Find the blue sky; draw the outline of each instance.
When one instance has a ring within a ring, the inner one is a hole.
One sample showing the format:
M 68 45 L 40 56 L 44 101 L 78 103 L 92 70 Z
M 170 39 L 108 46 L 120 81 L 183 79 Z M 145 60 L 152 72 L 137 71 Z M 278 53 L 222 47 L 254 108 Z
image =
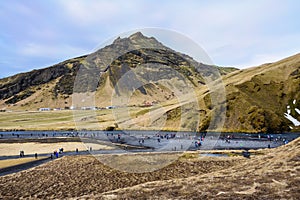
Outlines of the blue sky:
M 188 0 L 184 1 L 174 0 L 161 1 L 157 0 L 82 0 L 30 0 L 22 1 L 8 0 L 10 1 L 0 0 L 0 67 L 1 71 L 0 77 L 4 77 L 18 73 L 49 66 L 64 60 L 92 52 L 100 44 L 122 33 L 141 28 L 154 27 L 176 31 L 188 37 L 202 47 L 207 53 L 215 64 L 225 66 L 232 66 L 242 68 L 258 65 L 267 62 L 272 62 L 300 52 L 300 22 L 299 17 L 300 1 L 254 0 L 208 1 Z

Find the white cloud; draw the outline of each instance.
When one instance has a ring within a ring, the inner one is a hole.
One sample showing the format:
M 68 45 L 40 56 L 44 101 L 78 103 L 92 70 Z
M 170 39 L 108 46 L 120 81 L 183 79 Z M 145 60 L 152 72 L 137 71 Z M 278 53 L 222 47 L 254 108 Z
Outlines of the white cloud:
M 274 54 L 258 54 L 252 55 L 250 60 L 244 63 L 240 63 L 235 66 L 236 67 L 243 69 L 243 68 L 247 68 L 261 65 L 267 63 L 272 63 L 278 61 L 294 54 L 280 53 L 276 54 L 272 53 Z
M 71 46 L 65 44 L 55 45 L 36 43 L 27 43 L 19 49 L 19 54 L 24 55 L 22 56 L 39 57 L 49 57 L 47 58 L 60 57 L 74 55 L 81 55 L 89 53 L 91 53 L 86 51 L 86 50 L 79 47 Z
M 15 62 L 22 66 L 22 60 L 33 60 L 27 66 L 37 66 L 36 58 L 40 57 L 58 60 L 86 53 L 94 47 L 112 37 L 133 29 L 148 27 L 155 27 L 174 30 L 192 39 L 203 48 L 217 65 L 248 67 L 278 60 L 299 52 L 300 42 L 300 24 L 298 11 L 299 3 L 295 1 L 248 0 L 242 1 L 235 0 L 221 1 L 194 1 L 190 0 L 184 1 L 158 1 L 130 0 L 126 1 L 116 0 L 68 0 L 25 2 L 12 0 L 8 2 L 0 1 L 0 36 L 9 35 L 9 37 L 2 37 L 1 45 L 2 51 L 2 58 L 14 58 L 9 60 L 11 67 Z M 193 50 L 193 47 L 186 46 L 184 51 L 188 52 Z M 14 21 L 13 24 L 7 20 Z
M 240 47 L 235 50 L 232 48 L 228 48 L 227 51 L 231 53 L 231 62 L 237 67 L 242 68 L 246 68 L 260 65 L 266 63 L 274 62 L 299 53 L 300 49 L 300 40 L 297 38 L 300 38 L 300 34 L 296 34 L 294 35 L 282 35 L 266 36 L 256 37 L 249 45 L 244 47 Z M 239 59 L 239 57 L 240 56 L 243 58 Z M 246 57 L 242 57 L 243 54 Z
M 85 26 L 96 25 L 95 23 L 100 22 L 109 21 L 115 18 L 118 18 L 119 14 L 120 13 L 122 8 L 119 1 L 98 1 L 94 0 L 86 1 L 71 1 L 65 0 L 67 1 L 60 1 L 60 4 L 62 7 L 66 12 L 67 16 L 72 22 L 81 26 Z

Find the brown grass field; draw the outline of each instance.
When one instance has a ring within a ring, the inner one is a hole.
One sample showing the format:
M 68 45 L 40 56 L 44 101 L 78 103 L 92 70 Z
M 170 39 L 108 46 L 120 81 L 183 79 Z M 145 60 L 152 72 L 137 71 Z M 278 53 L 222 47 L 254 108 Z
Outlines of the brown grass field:
M 22 164 L 27 163 L 34 161 L 39 160 L 46 158 L 47 157 L 39 157 L 36 159 L 32 157 L 27 157 L 29 158 L 22 158 L 14 159 L 0 160 L 0 169 L 3 168 L 10 167 Z
M 70 156 L 61 158 L 41 165 L 31 169 L 0 177 L 0 199 L 18 199 L 22 198 L 45 199 L 300 199 L 300 138 L 284 146 L 274 149 L 261 150 L 258 154 L 247 159 L 240 156 L 228 157 L 199 157 L 197 153 L 185 153 L 178 159 L 170 164 L 156 171 L 140 173 L 129 173 L 111 168 L 101 163 L 94 156 Z M 128 160 L 135 160 L 129 156 L 137 157 L 144 154 L 123 155 L 122 165 Z M 162 161 L 166 159 L 167 154 L 161 154 Z M 151 160 L 149 154 L 147 160 Z M 141 163 L 139 167 L 144 167 Z M 107 160 L 108 155 L 105 155 Z
M 36 153 L 40 154 L 49 153 L 49 154 L 56 150 L 63 147 L 65 152 L 66 151 L 75 151 L 76 147 L 80 151 L 85 151 L 90 147 L 91 147 L 95 150 L 102 149 L 108 150 L 106 149 L 113 149 L 113 147 L 111 147 L 103 145 L 90 143 L 74 142 L 63 142 L 51 144 L 43 143 L 37 143 L 31 142 L 29 143 L 19 143 L 5 144 L 1 143 L 0 150 L 0 156 L 19 155 L 19 153 L 22 149 L 26 154 L 32 154 Z

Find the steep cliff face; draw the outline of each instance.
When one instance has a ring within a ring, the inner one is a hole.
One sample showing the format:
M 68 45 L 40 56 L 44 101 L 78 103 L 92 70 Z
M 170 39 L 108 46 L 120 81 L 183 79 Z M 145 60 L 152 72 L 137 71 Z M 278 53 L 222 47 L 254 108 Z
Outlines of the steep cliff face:
M 0 80 L 0 99 L 5 100 L 5 104 L 14 104 L 29 97 L 48 83 L 57 80 L 57 84 L 53 93 L 60 92 L 64 94 L 72 94 L 72 88 L 73 84 L 72 81 L 80 65 L 80 61 L 86 57 L 84 56 L 82 57 L 68 60 L 50 67 L 44 69 L 34 70 L 30 72 L 18 74 L 11 77 L 5 78 Z

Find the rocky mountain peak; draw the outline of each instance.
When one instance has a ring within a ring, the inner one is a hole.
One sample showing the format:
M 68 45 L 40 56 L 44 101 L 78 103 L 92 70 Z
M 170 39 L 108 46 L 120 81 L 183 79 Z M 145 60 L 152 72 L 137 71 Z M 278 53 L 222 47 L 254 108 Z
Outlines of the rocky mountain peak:
M 113 44 L 118 44 L 126 42 L 135 42 L 149 39 L 149 38 L 145 36 L 140 32 L 137 32 L 133 34 L 128 37 L 121 38 L 120 36 L 114 40 Z
M 137 32 L 129 36 L 130 41 L 131 40 L 142 39 L 148 39 L 148 37 L 144 36 L 141 32 Z
M 154 48 L 163 49 L 167 49 L 167 47 L 165 46 L 156 39 L 153 37 L 148 37 L 144 35 L 140 32 L 135 32 L 137 33 L 134 33 L 128 37 L 121 38 L 121 37 L 116 38 L 113 43 L 113 47 L 114 49 L 116 45 L 117 46 L 127 47 L 128 49 L 134 47 L 134 49 L 137 48 Z

